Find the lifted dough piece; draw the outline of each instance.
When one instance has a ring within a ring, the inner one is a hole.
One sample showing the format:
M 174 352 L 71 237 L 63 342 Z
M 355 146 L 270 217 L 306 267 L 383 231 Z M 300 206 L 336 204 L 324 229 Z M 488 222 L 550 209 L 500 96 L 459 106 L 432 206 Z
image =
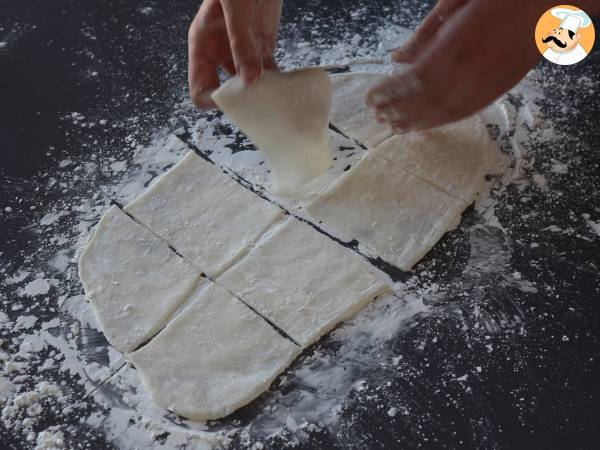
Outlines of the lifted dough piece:
M 488 166 L 488 157 L 492 149 L 493 143 L 485 126 L 476 116 L 451 125 L 425 132 L 396 135 L 377 146 L 374 150 L 376 154 L 385 158 L 401 167 L 407 171 L 428 181 L 448 193 L 469 203 L 473 201 L 484 186 L 486 173 Z
M 282 193 L 294 190 L 308 181 L 324 173 L 333 164 L 329 148 L 328 129 L 328 116 L 331 105 L 331 85 L 328 74 L 323 69 L 311 68 L 284 73 L 273 71 L 265 71 L 260 79 L 249 87 L 244 86 L 239 77 L 232 77 L 213 93 L 212 97 L 215 102 L 265 154 L 272 170 L 275 188 Z
M 393 134 L 387 124 L 381 124 L 376 121 L 372 111 L 365 103 L 366 94 L 372 86 L 388 76 L 374 73 L 358 72 L 354 73 L 336 74 L 331 76 L 333 92 L 332 106 L 330 118 L 331 123 L 346 135 L 369 147 L 373 147 Z
M 197 420 L 217 419 L 227 415 L 256 398 L 267 389 L 276 376 L 286 368 L 300 352 L 300 348 L 284 338 L 262 318 L 218 285 L 211 283 L 193 302 L 147 345 L 130 355 L 131 360 L 140 373 L 144 384 L 158 404 L 182 416 Z
M 388 287 L 369 272 L 368 266 L 359 256 L 291 216 L 281 226 L 276 228 L 241 261 L 216 280 L 284 331 L 304 348 L 310 345 L 340 322 L 356 313 L 375 297 L 388 291 Z
M 170 249 L 166 243 L 129 217 L 114 205 L 103 216 L 99 222 L 92 238 L 79 260 L 79 273 L 83 286 L 107 339 L 114 347 L 123 352 L 132 351 L 155 334 L 166 322 L 177 307 L 196 284 L 200 276 L 200 272 Z
M 165 240 L 179 252 L 212 278 L 217 277 L 247 251 L 271 224 L 283 216 L 283 212 L 277 207 L 262 199 L 236 182 L 217 167 L 207 162 L 193 152 L 189 152 L 179 163 L 163 176 L 148 190 L 141 196 L 125 207 L 125 210 Z
M 341 238 L 358 240 L 362 250 L 370 256 L 379 257 L 407 272 L 435 245 L 445 232 L 453 228 L 459 223 L 461 212 L 467 207 L 466 203 L 449 195 L 437 188 L 405 171 L 387 160 L 369 152 L 360 162 L 337 181 L 323 194 L 307 206 L 306 210 L 314 220 L 324 223 L 327 228 L 331 227 Z

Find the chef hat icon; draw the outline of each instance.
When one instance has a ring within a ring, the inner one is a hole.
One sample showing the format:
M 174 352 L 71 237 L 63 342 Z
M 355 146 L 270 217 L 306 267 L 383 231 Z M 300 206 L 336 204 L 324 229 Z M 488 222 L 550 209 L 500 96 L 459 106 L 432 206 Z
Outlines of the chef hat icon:
M 561 20 L 560 28 L 572 31 L 575 34 L 580 28 L 584 28 L 589 26 L 592 22 L 590 18 L 584 11 L 580 10 L 573 10 L 566 8 L 555 8 L 551 10 L 551 14 Z

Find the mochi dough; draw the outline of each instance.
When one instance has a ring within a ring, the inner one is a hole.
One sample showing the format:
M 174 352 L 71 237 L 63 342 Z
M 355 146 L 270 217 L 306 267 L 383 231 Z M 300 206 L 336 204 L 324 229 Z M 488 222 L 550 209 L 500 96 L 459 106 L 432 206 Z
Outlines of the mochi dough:
M 323 174 L 333 164 L 329 148 L 328 125 L 328 117 L 331 105 L 331 83 L 328 75 L 323 69 L 311 68 L 284 73 L 270 70 L 264 72 L 261 78 L 249 87 L 244 86 L 240 78 L 236 76 L 231 78 L 212 94 L 213 100 L 256 145 L 265 155 L 271 167 L 275 189 L 281 193 L 295 190 L 306 182 Z
M 216 280 L 220 284 L 233 293 L 285 332 L 305 349 L 340 322 L 355 314 L 375 297 L 388 292 L 388 287 L 371 273 L 367 264 L 358 255 L 291 216 L 261 241 L 246 257 Z
M 476 116 L 459 122 L 429 131 L 395 135 L 385 141 L 376 147 L 374 151 L 377 155 L 383 157 L 414 175 L 422 178 L 453 196 L 461 199 L 467 203 L 471 203 L 484 186 L 486 172 L 488 168 L 488 158 L 493 144 L 485 126 Z
M 286 368 L 300 352 L 300 348 L 280 335 L 272 326 L 220 286 L 211 283 L 194 301 L 148 344 L 129 356 L 142 378 L 143 382 L 156 402 L 167 409 L 187 418 L 198 420 L 218 419 L 227 415 L 256 398 L 267 389 L 276 376 Z
M 319 197 L 308 205 L 306 209 L 308 214 L 315 222 L 324 224 L 327 230 L 332 229 L 333 234 L 346 239 L 357 239 L 362 251 L 371 257 L 379 257 L 405 271 L 409 270 L 435 245 L 445 232 L 453 228 L 459 223 L 461 214 L 468 204 L 463 201 L 451 196 L 425 181 L 409 173 L 373 152 L 369 152 L 360 162 L 334 183 Z
M 89 300 L 107 339 L 114 347 L 122 352 L 131 352 L 155 334 L 166 322 L 177 307 L 195 286 L 200 277 L 200 272 L 170 249 L 166 243 L 129 217 L 114 205 L 103 216 L 98 224 L 91 240 L 79 260 L 79 275 Z
M 376 121 L 373 113 L 365 102 L 367 93 L 373 85 L 384 79 L 388 75 L 362 72 L 337 74 L 331 76 L 333 92 L 330 122 L 344 134 L 369 147 L 373 147 L 392 135 L 390 127 L 386 124 L 381 124 Z
M 210 277 L 214 279 L 246 252 L 271 224 L 283 217 L 283 211 L 242 186 L 215 166 L 191 151 L 177 164 L 142 195 L 125 207 L 126 211 L 166 241 L 180 253 Z

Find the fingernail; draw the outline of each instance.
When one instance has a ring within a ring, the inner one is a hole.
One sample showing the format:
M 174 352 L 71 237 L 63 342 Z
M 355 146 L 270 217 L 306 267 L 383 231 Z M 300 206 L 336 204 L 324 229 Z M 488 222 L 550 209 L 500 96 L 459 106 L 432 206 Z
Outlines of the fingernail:
M 193 103 L 200 109 L 206 109 L 217 108 L 212 98 L 212 89 L 211 91 L 195 92 L 192 96 Z
M 391 59 L 394 61 L 401 61 L 407 57 L 406 51 L 402 49 L 395 49 L 392 53 L 391 55 Z
M 385 118 L 389 123 L 397 122 L 401 120 L 405 119 L 405 114 L 392 105 L 392 106 L 379 110 L 378 114 Z
M 392 53 L 392 60 L 396 62 L 411 62 L 415 55 L 417 49 L 415 44 L 409 44 L 395 49 Z
M 259 75 L 259 71 L 254 66 L 245 65 L 240 67 L 239 73 L 242 80 L 246 86 L 250 86 L 257 80 Z
M 392 133 L 397 134 L 404 134 L 408 132 L 408 129 L 402 126 L 398 125 L 394 125 L 392 126 L 391 127 Z
M 375 93 L 370 96 L 371 106 L 375 106 L 380 105 L 387 101 L 389 97 L 386 95 L 382 93 Z
M 378 113 L 376 113 L 375 116 L 376 123 L 377 122 L 381 124 L 387 123 L 387 118 L 386 118 L 382 115 Z

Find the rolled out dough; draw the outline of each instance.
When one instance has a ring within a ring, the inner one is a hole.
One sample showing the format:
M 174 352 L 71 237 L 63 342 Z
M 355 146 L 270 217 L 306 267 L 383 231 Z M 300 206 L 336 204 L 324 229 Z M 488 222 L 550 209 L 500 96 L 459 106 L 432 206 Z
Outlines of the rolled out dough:
M 371 73 L 357 72 L 331 75 L 331 79 L 333 91 L 332 104 L 330 119 L 331 123 L 346 135 L 369 147 L 373 147 L 393 134 L 388 124 L 381 124 L 376 121 L 373 113 L 365 103 L 367 93 L 372 86 L 383 79 L 386 75 Z
M 408 171 L 426 180 L 450 194 L 467 202 L 471 203 L 484 186 L 486 172 L 488 168 L 488 157 L 493 145 L 486 128 L 476 116 L 432 131 L 395 135 L 383 142 L 375 148 L 374 152 Z
M 114 205 L 102 217 L 91 240 L 79 259 L 79 275 L 87 295 L 108 341 L 121 352 L 130 352 L 155 334 L 166 322 L 172 313 L 194 287 L 200 277 L 200 272 L 170 249 L 166 243 L 129 217 Z
M 212 282 L 191 304 L 148 344 L 129 356 L 156 402 L 168 409 L 187 418 L 199 420 L 216 419 L 227 415 L 256 398 L 267 389 L 276 376 L 284 370 L 300 352 L 300 348 L 284 338 L 263 319 L 221 287 Z
M 331 103 L 331 85 L 328 74 L 323 69 L 311 68 L 284 73 L 273 71 L 265 71 L 261 79 L 249 87 L 245 87 L 239 77 L 232 77 L 211 95 L 215 102 L 265 154 L 271 167 L 275 189 L 282 193 L 293 191 L 308 181 L 324 173 L 333 164 L 329 148 L 328 129 L 328 119 Z
M 449 195 L 437 188 L 369 151 L 359 163 L 338 180 L 323 194 L 307 206 L 307 212 L 317 223 L 322 222 L 342 238 L 358 240 L 362 250 L 370 256 L 379 257 L 405 271 L 409 270 L 433 247 L 446 231 L 455 227 L 459 223 L 461 212 L 468 206 L 465 202 Z
M 359 256 L 291 216 L 283 224 L 276 228 L 241 261 L 222 275 L 217 281 L 283 330 L 303 347 L 307 347 L 339 323 L 357 312 L 376 296 L 388 292 L 388 287 L 369 272 L 369 267 Z
M 200 420 L 222 418 L 260 395 L 303 349 L 366 305 L 372 299 L 389 291 L 359 256 L 291 216 L 283 221 L 283 212 L 237 183 L 192 152 L 125 209 L 162 239 L 114 207 L 105 214 L 80 261 L 80 277 L 110 343 L 128 353 L 154 335 L 172 317 L 176 317 L 146 345 L 128 355 L 157 403 L 183 416 Z M 460 218 L 461 212 L 474 199 L 486 170 L 488 141 L 486 129 L 473 119 L 430 132 L 391 137 L 388 127 L 375 122 L 363 101 L 367 91 L 382 75 L 359 73 L 334 76 L 332 123 L 344 133 L 373 148 L 356 164 L 322 191 L 319 187 L 305 209 L 310 218 L 341 238 L 358 240 L 362 251 L 409 271 Z M 293 189 L 322 174 L 331 164 L 327 140 L 327 117 L 330 93 L 329 78 L 322 70 L 313 69 L 283 74 L 268 72 L 253 86 L 246 90 L 235 77 L 214 94 L 215 100 L 267 155 L 279 190 Z M 216 279 L 190 293 L 197 284 L 200 269 Z M 265 317 L 299 344 L 300 348 L 281 335 L 261 315 Z M 188 259 L 189 264 L 168 248 L 167 242 Z M 323 177 L 313 183 L 320 186 L 332 178 Z
M 200 269 L 214 279 L 244 254 L 272 223 L 283 217 L 283 212 L 277 207 L 262 199 L 236 182 L 218 168 L 199 157 L 193 152 L 189 152 L 182 160 L 141 196 L 126 206 L 125 210 L 165 240 Z

